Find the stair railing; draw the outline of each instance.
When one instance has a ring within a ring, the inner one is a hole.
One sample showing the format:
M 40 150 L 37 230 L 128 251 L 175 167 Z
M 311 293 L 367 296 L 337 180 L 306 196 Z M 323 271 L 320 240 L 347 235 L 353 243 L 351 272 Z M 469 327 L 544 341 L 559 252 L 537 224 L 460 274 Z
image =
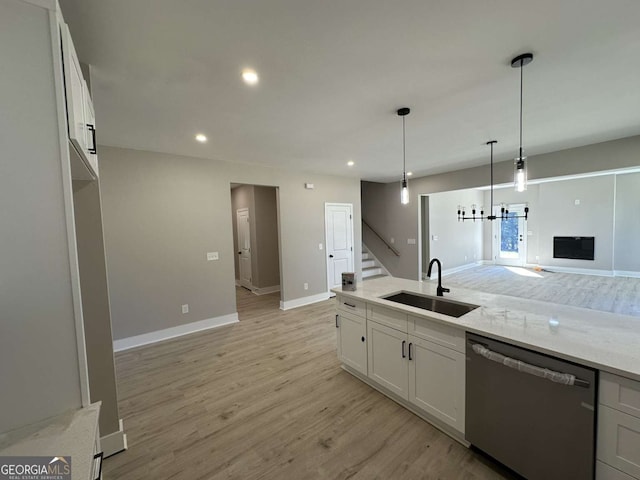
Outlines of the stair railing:
M 395 255 L 399 257 L 400 256 L 400 252 L 391 245 L 374 229 L 363 219 L 362 218 L 362 223 L 383 242 L 388 249 L 392 251 Z

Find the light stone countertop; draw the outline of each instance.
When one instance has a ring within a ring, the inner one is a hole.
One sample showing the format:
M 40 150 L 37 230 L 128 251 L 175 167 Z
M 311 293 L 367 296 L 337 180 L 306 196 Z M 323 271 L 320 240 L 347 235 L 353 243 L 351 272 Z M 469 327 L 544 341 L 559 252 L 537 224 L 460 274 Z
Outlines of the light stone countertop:
M 101 403 L 97 403 L 15 430 L 0 435 L 0 456 L 71 456 L 71 475 L 73 480 L 87 480 L 92 478 L 94 446 L 98 427 L 98 420 Z
M 336 294 L 364 301 L 457 327 L 475 333 L 619 375 L 635 380 L 640 382 L 640 318 L 581 308 L 502 295 L 498 295 L 455 287 L 443 298 L 481 306 L 458 318 L 448 316 L 379 298 L 402 291 L 412 292 L 435 296 L 437 281 L 421 282 L 389 277 L 357 283 L 357 291 L 344 291 L 339 288 L 331 289 Z

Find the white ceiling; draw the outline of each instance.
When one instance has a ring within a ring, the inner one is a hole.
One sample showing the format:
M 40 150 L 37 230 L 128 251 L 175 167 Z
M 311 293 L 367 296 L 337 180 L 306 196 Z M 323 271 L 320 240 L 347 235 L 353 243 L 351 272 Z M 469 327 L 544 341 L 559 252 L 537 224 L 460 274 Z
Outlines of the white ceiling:
M 399 179 L 402 167 L 402 123 L 395 110 L 406 105 L 413 110 L 406 120 L 407 169 L 421 176 L 488 163 L 487 140 L 497 138 L 496 161 L 515 157 L 518 143 L 519 70 L 510 68 L 511 57 L 529 50 L 535 54 L 534 62 L 524 69 L 524 153 L 531 155 L 640 134 L 640 0 L 419 0 L 59 0 L 82 62 L 90 63 L 101 144 L 324 173 L 357 176 L 367 180 L 388 181 Z M 244 67 L 256 68 L 261 78 L 258 87 L 243 84 L 239 74 Z M 193 138 L 200 131 L 210 138 L 207 144 L 198 144 Z M 355 167 L 346 167 L 347 160 L 355 160 Z

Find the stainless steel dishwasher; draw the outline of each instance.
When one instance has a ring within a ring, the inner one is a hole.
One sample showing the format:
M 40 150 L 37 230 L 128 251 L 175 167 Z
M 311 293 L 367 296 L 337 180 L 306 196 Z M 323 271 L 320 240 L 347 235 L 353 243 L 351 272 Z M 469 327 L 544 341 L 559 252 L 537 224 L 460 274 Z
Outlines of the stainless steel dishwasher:
M 473 445 L 529 480 L 589 480 L 594 478 L 596 381 L 598 373 L 592 369 L 473 334 L 467 334 L 466 359 L 466 439 Z

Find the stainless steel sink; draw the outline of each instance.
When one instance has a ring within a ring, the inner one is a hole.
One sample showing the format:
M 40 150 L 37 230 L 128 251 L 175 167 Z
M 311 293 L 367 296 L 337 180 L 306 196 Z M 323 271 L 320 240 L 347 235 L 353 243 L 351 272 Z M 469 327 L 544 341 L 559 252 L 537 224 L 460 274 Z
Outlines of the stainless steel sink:
M 458 318 L 467 313 L 479 307 L 478 305 L 469 304 L 452 300 L 402 291 L 388 296 L 380 297 L 386 300 L 411 306 L 453 317 Z

